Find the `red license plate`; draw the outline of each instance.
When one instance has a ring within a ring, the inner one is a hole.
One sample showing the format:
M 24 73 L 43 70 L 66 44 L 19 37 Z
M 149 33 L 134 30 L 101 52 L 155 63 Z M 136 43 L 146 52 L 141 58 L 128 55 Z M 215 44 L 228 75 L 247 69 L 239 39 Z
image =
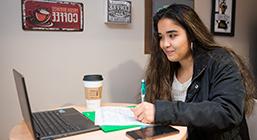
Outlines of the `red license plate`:
M 23 29 L 26 30 L 43 30 L 64 31 L 83 31 L 83 5 L 82 3 L 53 1 L 55 2 L 49 1 L 44 1 L 28 0 L 24 0 L 22 5 Z

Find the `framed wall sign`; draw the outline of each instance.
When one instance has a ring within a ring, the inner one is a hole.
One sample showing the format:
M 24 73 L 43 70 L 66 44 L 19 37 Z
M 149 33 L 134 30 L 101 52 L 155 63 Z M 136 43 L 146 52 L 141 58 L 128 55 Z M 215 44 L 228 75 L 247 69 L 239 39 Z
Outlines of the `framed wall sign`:
M 211 32 L 215 35 L 230 36 L 234 36 L 235 16 L 235 7 L 236 1 L 234 0 L 212 0 L 212 7 L 211 26 Z
M 131 23 L 131 0 L 106 0 L 106 11 L 105 16 L 106 18 L 105 23 L 123 24 L 126 24 Z
M 53 1 L 31 0 L 22 0 L 22 26 L 24 30 L 33 30 L 54 31 L 83 31 L 83 4 L 81 3 L 69 2 Z
M 181 4 L 185 4 L 193 8 L 194 8 L 194 0 L 145 0 L 145 37 L 145 47 L 144 52 L 145 54 L 149 54 L 150 52 L 150 48 L 152 47 L 153 43 L 153 20 L 153 16 L 159 9 L 174 3 Z

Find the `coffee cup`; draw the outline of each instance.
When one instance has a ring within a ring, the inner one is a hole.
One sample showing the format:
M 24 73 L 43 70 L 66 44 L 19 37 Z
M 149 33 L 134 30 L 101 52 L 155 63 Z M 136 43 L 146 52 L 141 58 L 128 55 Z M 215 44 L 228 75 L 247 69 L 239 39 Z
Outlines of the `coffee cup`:
M 39 8 L 40 9 L 36 9 L 34 13 L 35 18 L 38 24 L 44 24 L 50 21 L 51 15 L 49 11 L 47 9 Z
M 103 76 L 101 75 L 96 74 L 92 75 L 84 75 L 83 80 L 85 92 L 86 106 L 87 109 L 91 109 L 95 110 L 96 108 L 100 107 L 102 94 L 103 86 Z

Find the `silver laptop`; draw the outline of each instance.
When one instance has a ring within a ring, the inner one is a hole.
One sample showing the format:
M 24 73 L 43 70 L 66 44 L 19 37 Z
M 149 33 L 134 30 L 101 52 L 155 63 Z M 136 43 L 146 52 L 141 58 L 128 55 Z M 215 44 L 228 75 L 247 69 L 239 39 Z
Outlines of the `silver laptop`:
M 76 109 L 72 108 L 59 109 L 55 110 L 46 111 L 38 112 L 34 112 L 32 113 L 29 101 L 29 99 L 25 83 L 25 79 L 22 74 L 20 74 L 17 70 L 13 69 L 13 73 L 19 100 L 22 113 L 25 123 L 35 139 L 45 140 L 49 140 L 77 134 L 79 134 L 100 129 L 99 126 L 94 125 L 92 121 L 85 117 L 79 112 Z

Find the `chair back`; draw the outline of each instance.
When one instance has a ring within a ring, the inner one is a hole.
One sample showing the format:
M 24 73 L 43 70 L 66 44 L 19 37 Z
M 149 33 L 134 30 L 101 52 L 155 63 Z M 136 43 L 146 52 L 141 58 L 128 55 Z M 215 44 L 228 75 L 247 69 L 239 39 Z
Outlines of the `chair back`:
M 252 114 L 248 117 L 246 117 L 246 119 L 248 127 L 249 132 L 250 140 L 257 140 L 257 130 L 256 132 L 257 128 L 257 100 L 255 99 L 254 98 L 255 103 L 254 108 Z

